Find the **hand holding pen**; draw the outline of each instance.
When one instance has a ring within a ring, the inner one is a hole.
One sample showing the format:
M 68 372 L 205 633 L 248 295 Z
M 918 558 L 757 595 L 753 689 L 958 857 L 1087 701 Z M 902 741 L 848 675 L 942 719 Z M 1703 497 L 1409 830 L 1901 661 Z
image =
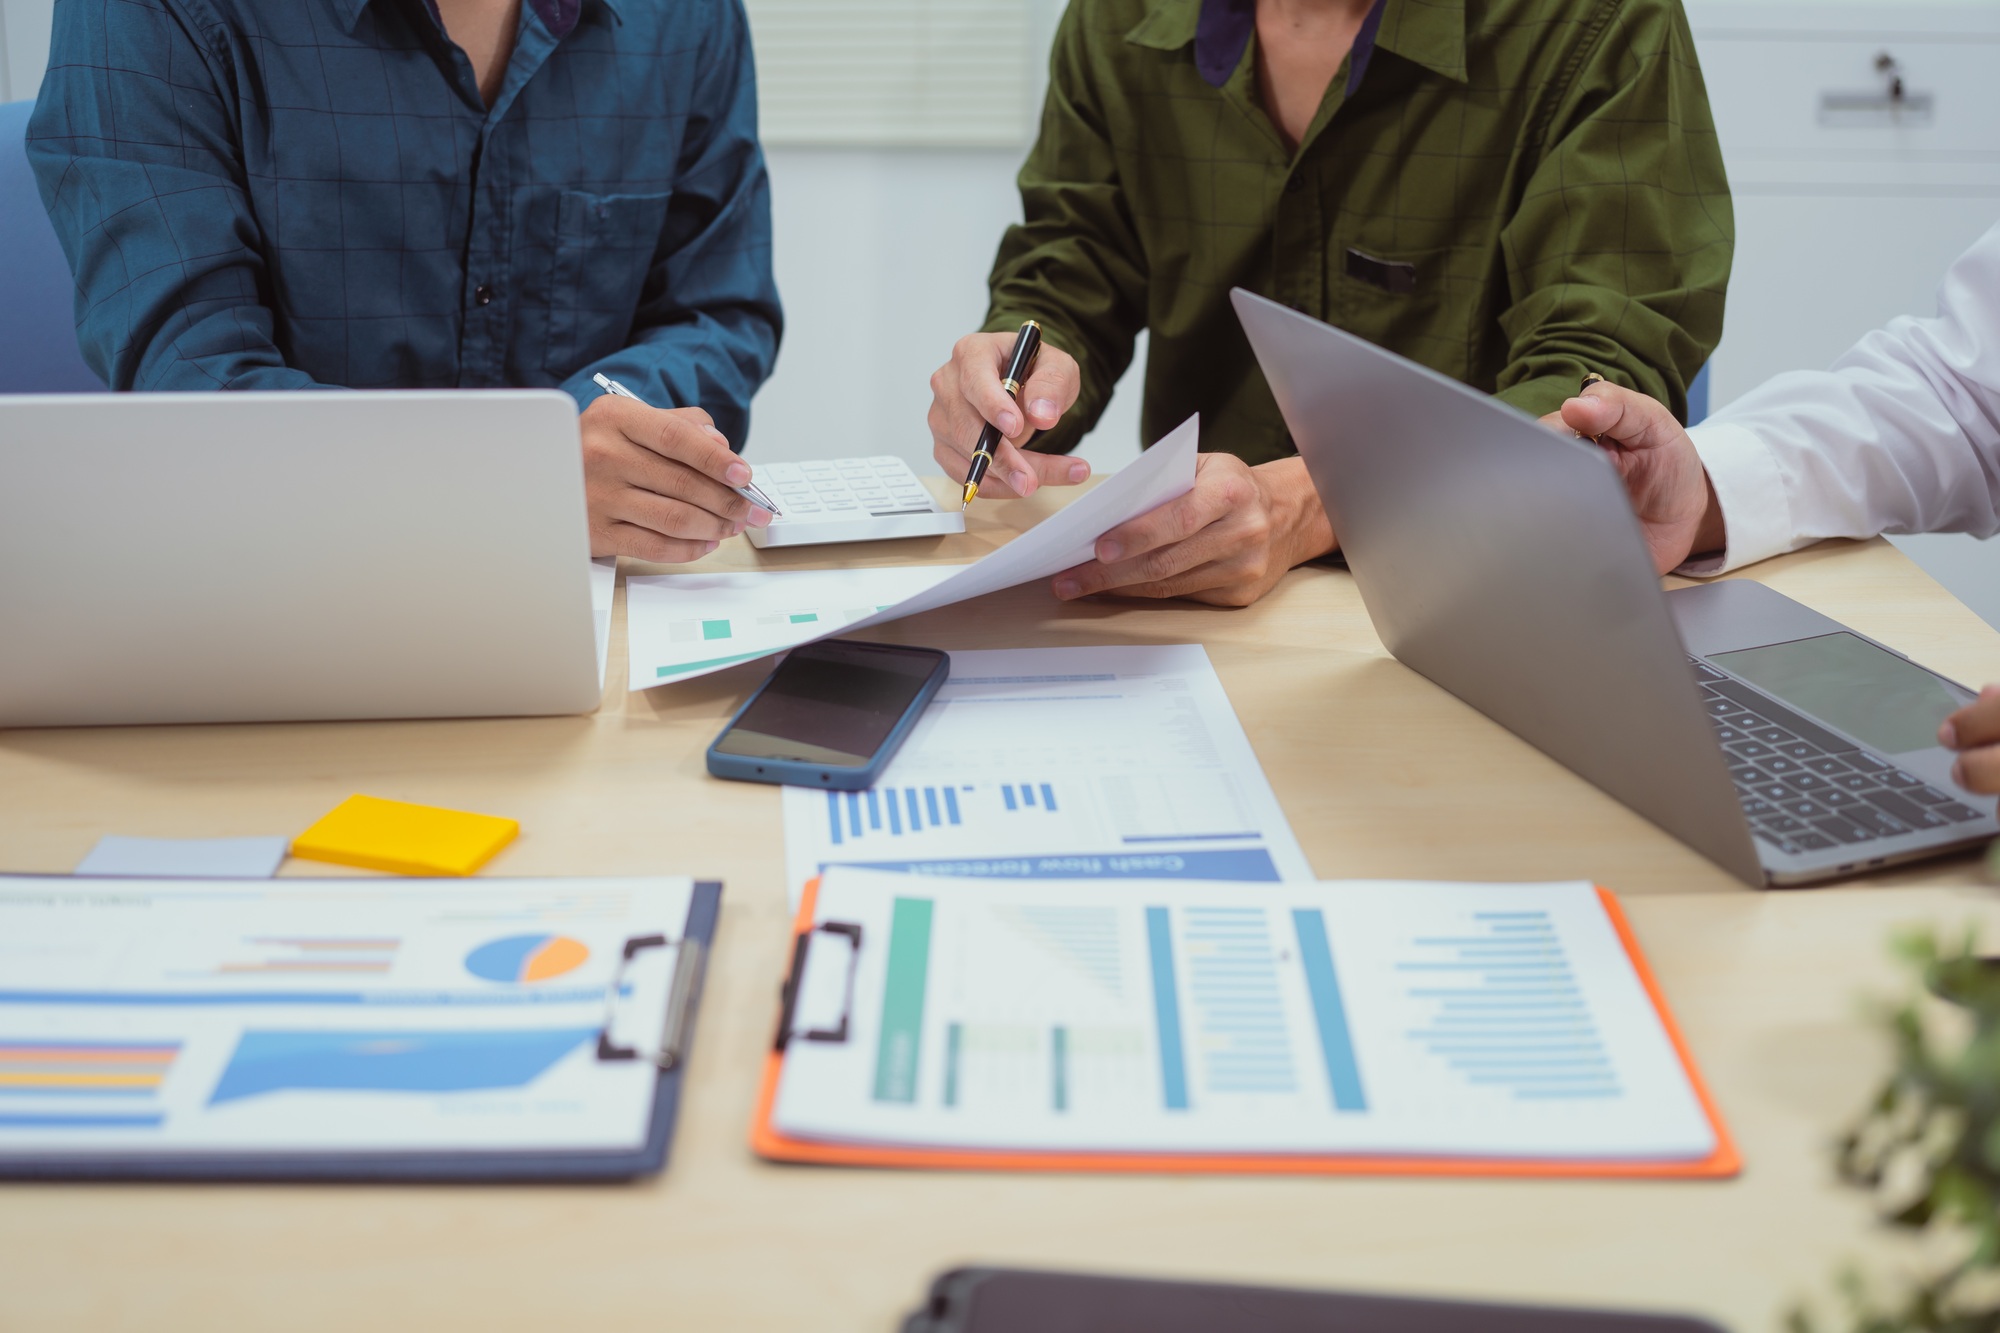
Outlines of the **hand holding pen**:
M 615 380 L 598 376 L 603 394 L 585 406 L 580 423 L 592 555 L 625 555 L 657 563 L 679 563 L 700 558 L 749 526 L 768 526 L 777 510 L 754 486 L 750 466 L 737 457 L 711 417 L 699 408 L 662 409 L 648 406 Z
M 979 333 L 958 340 L 951 360 L 931 377 L 934 399 L 928 417 L 937 464 L 955 481 L 971 477 L 977 445 L 984 438 L 990 460 L 978 479 L 976 493 L 1003 498 L 1030 495 L 1042 485 L 1076 484 L 1088 478 L 1091 468 L 1082 460 L 1023 448 L 1037 431 L 1053 429 L 1076 401 L 1080 379 L 1076 361 L 1060 348 L 1043 341 L 1022 375 L 1009 374 L 1023 335 L 1008 333 Z M 1003 381 L 1012 378 L 1020 388 L 1012 392 Z

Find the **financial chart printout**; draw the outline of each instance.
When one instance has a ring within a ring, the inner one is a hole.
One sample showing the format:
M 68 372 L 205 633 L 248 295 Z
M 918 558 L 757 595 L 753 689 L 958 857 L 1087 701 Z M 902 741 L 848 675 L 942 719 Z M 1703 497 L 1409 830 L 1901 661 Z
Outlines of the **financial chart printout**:
M 813 919 L 858 929 L 859 949 L 812 946 L 808 969 L 853 970 L 845 1040 L 789 1043 L 772 1119 L 783 1134 L 825 1142 L 1025 1151 L 1364 1154 L 1546 1159 L 1699 1160 L 1716 1150 L 1716 1132 L 1597 892 L 1590 884 L 1452 884 L 1411 882 L 1225 885 L 1172 881 L 957 881 L 834 868 L 819 887 Z
M 928 611 L 1057 574 L 1094 558 L 1094 544 L 1105 532 L 1188 492 L 1193 486 L 1198 444 L 1198 419 L 1190 418 L 1131 462 L 1004 545 L 970 564 L 727 574 L 637 575 L 627 579 L 628 684 L 635 691 L 691 678 L 792 647 Z
M 826 864 L 853 864 L 912 873 L 1011 878 L 1175 878 L 1264 881 L 1311 878 L 1311 872 L 1204 650 L 1198 644 L 963 651 L 952 653 L 951 676 L 874 788 L 857 793 L 786 787 L 784 803 L 789 886 L 795 906 L 806 882 Z
M 265 882 L 0 876 L 0 1153 L 118 1153 L 633 1149 L 645 1144 L 658 1077 L 650 1062 L 600 1060 L 599 1033 L 658 1032 L 675 963 L 672 949 L 649 950 L 624 963 L 628 940 L 682 934 L 693 890 L 688 879 L 281 880 Z

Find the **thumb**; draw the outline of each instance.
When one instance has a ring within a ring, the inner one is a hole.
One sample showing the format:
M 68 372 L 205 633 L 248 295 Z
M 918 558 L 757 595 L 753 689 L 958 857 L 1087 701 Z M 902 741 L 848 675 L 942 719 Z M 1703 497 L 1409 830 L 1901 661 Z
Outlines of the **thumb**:
M 1036 358 L 1034 366 L 1019 396 L 1029 422 L 1037 430 L 1049 430 L 1058 424 L 1063 413 L 1073 406 L 1080 392 L 1080 372 L 1077 361 L 1067 353 L 1045 343 Z
M 1603 397 L 1594 395 L 1573 397 L 1562 403 L 1559 413 L 1562 422 L 1577 434 L 1594 439 L 1610 430 L 1620 415 L 1616 406 Z
M 1641 393 L 1605 382 L 1593 383 L 1584 393 L 1565 402 L 1560 410 L 1566 425 L 1582 434 L 1598 439 L 1599 443 L 1629 451 L 1670 450 L 1687 439 L 1681 424 L 1664 405 Z

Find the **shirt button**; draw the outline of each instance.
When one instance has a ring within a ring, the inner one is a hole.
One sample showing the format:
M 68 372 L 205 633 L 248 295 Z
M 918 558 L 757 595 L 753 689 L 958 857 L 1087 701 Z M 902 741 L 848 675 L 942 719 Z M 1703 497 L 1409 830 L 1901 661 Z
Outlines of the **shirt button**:
M 1295 174 L 1288 177 L 1284 186 L 1284 192 L 1289 195 L 1296 194 L 1303 188 L 1303 181 L 1300 175 Z
M 482 307 L 489 305 L 494 297 L 494 290 L 490 285 L 480 284 L 474 291 L 474 300 L 476 305 Z

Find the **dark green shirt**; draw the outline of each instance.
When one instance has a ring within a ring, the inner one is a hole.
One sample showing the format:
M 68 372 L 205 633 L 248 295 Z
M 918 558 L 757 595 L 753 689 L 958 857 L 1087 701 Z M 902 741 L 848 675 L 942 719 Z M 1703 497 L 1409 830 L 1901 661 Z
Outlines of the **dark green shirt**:
M 1056 39 L 1040 136 L 1018 178 L 1026 219 L 1004 235 L 992 275 L 988 330 L 1011 330 L 1030 317 L 1083 367 L 1079 402 L 1035 448 L 1066 453 L 1097 421 L 1143 327 L 1151 331 L 1141 427 L 1147 444 L 1199 410 L 1205 447 L 1262 463 L 1294 452 L 1286 429 L 1227 298 L 1233 285 L 1270 296 L 1539 415 L 1554 410 L 1589 370 L 1653 396 L 1685 415 L 1687 387 L 1720 338 L 1734 226 L 1720 152 L 1689 31 L 1678 0 L 1386 0 L 1374 49 L 1351 96 L 1343 66 L 1296 154 L 1287 152 L 1257 93 L 1255 36 L 1220 89 L 1197 72 L 1194 47 L 1201 0 L 1071 0 Z

